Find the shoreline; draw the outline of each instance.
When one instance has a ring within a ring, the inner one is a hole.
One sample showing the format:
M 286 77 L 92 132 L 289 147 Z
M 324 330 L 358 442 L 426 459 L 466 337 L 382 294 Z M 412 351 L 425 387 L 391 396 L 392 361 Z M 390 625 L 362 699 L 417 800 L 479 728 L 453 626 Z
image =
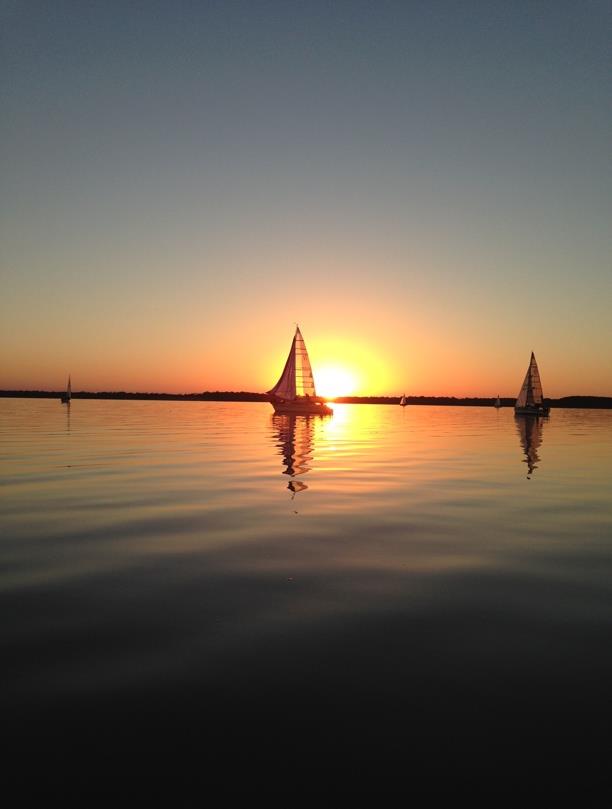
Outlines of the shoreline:
M 219 401 L 262 402 L 270 401 L 267 394 L 248 392 L 219 391 L 182 394 L 129 392 L 81 392 L 72 392 L 72 399 L 180 401 Z M 492 407 L 497 397 L 406 396 L 407 405 L 471 406 Z M 574 395 L 555 399 L 545 399 L 545 404 L 552 408 L 612 409 L 612 397 Z M 332 403 L 345 404 L 375 404 L 398 405 L 401 397 L 381 396 L 345 396 L 327 400 Z M 64 391 L 26 391 L 0 390 L 0 398 L 32 398 L 59 399 Z M 502 408 L 514 407 L 515 398 L 501 398 Z

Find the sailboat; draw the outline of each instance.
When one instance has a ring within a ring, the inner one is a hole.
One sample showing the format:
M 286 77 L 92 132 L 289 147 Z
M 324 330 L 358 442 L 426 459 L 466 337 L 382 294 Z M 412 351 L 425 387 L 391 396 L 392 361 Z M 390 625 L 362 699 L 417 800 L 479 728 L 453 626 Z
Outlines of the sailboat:
M 500 408 L 502 406 L 500 396 L 499 398 L 499 393 L 494 403 L 494 407 L 496 408 Z
M 543 394 L 539 372 L 534 353 L 532 351 L 530 361 L 524 381 L 515 404 L 515 415 L 548 415 L 550 408 L 544 405 Z
M 329 415 L 334 412 L 321 398 L 316 396 L 313 374 L 305 343 L 299 328 L 297 326 L 288 357 L 281 375 L 275 386 L 267 392 L 276 413 L 314 415 Z
M 399 404 L 401 405 L 399 406 L 405 407 L 407 404 L 407 400 L 405 394 L 401 397 Z
M 61 394 L 61 403 L 69 405 L 71 400 L 71 380 L 69 375 L 65 394 Z

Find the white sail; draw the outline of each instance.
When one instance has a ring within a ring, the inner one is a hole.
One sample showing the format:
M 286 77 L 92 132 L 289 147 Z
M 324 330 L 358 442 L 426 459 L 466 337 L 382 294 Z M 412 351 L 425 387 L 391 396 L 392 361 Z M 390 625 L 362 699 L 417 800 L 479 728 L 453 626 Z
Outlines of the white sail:
M 306 347 L 298 326 L 292 342 L 290 351 L 281 376 L 276 384 L 268 393 L 286 400 L 292 400 L 299 396 L 316 396 L 313 375 Z
M 529 366 L 522 386 L 516 401 L 516 407 L 520 408 L 541 405 L 543 404 L 543 392 L 539 372 L 534 353 L 532 352 Z
M 407 402 L 405 395 L 403 395 L 400 400 L 400 405 L 402 406 L 406 406 Z

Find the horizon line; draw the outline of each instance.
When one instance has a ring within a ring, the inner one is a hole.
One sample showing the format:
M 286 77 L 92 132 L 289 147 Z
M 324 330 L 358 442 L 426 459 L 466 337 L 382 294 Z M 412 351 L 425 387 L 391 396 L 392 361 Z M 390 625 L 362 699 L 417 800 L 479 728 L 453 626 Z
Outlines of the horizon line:
M 72 391 L 72 397 L 81 395 L 90 396 L 118 396 L 173 397 L 182 398 L 206 396 L 246 396 L 260 398 L 266 402 L 269 398 L 268 393 L 264 392 L 241 390 L 217 390 L 209 390 L 174 393 L 159 391 L 98 390 L 93 391 L 89 390 Z M 354 394 L 331 397 L 322 396 L 318 397 L 327 401 L 336 401 L 340 402 L 355 399 L 401 399 L 402 395 L 409 399 L 444 399 L 465 400 L 469 399 L 490 400 L 494 401 L 498 398 L 497 394 L 489 396 L 482 395 L 416 394 L 385 394 L 371 393 L 369 394 Z M 14 389 L 0 389 L 0 396 L 13 397 L 18 398 L 18 394 L 26 394 L 53 397 L 64 394 L 64 389 L 50 390 L 34 388 Z M 592 394 L 577 394 L 573 393 L 558 397 L 544 397 L 545 400 L 555 401 L 574 398 L 587 399 L 611 399 L 612 395 Z M 510 396 L 499 396 L 501 400 L 516 400 L 516 395 Z

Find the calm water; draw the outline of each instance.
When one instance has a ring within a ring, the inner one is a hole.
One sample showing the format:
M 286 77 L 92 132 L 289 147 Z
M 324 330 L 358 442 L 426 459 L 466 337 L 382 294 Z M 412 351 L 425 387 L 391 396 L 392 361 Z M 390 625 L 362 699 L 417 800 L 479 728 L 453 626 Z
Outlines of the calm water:
M 226 756 L 311 767 L 332 772 L 349 765 L 358 771 L 376 758 L 418 769 L 421 762 L 460 762 L 463 779 L 471 779 L 468 761 L 494 760 L 504 745 L 522 756 L 522 766 L 540 770 L 543 749 L 598 760 L 594 738 L 609 727 L 612 672 L 612 411 L 555 410 L 547 421 L 517 421 L 509 409 L 337 405 L 327 420 L 273 416 L 269 404 L 75 401 L 69 409 L 52 400 L 0 400 L 2 609 L 5 728 L 24 755 L 42 755 L 54 763 L 87 759 L 84 749 L 112 758 L 144 750 L 169 766 L 205 753 L 211 769 Z

